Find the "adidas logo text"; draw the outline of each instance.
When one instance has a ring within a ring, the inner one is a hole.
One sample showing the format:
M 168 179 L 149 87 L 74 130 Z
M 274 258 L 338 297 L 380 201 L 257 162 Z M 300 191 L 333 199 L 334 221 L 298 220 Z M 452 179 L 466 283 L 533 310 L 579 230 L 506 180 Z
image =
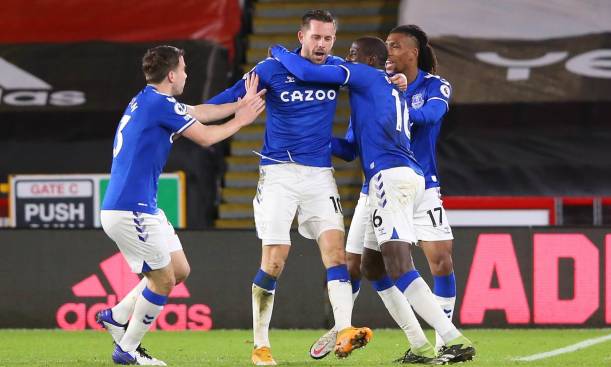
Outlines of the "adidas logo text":
M 140 280 L 137 275 L 133 274 L 119 252 L 100 263 L 100 269 L 113 292 L 109 294 L 97 274 L 90 275 L 73 286 L 72 291 L 73 295 L 80 298 L 101 298 L 106 300 L 92 305 L 84 302 L 76 303 L 69 302 L 60 306 L 56 313 L 56 321 L 59 328 L 67 330 L 102 329 L 96 322 L 96 314 L 101 310 L 112 307 L 127 294 Z M 165 305 L 163 310 L 156 320 L 151 325 L 151 330 L 158 328 L 164 330 L 208 330 L 212 328 L 212 310 L 207 304 L 170 303 Z M 175 287 L 169 297 L 171 299 L 189 299 L 191 295 L 185 284 L 181 283 Z M 145 316 L 144 323 L 151 324 L 151 319 Z
M 85 104 L 86 100 L 84 92 L 80 91 L 53 91 L 51 85 L 37 77 L 0 57 L 0 103 L 15 106 L 44 106 L 48 105 L 57 106 L 73 106 Z

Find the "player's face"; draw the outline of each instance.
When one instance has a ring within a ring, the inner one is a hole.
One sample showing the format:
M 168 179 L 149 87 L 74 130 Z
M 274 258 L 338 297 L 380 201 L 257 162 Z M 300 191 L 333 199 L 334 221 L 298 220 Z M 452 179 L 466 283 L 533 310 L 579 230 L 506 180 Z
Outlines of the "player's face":
M 411 37 L 402 33 L 392 33 L 387 36 L 386 44 L 388 52 L 388 58 L 386 64 L 386 68 L 387 72 L 401 73 L 405 73 L 414 68 L 417 68 L 418 52 L 416 41 Z
M 320 64 L 324 63 L 331 51 L 334 43 L 336 30 L 334 24 L 330 22 L 324 22 L 316 20 L 311 20 L 308 27 L 303 27 L 298 33 L 298 37 L 302 47 L 301 56 L 315 63 Z
M 358 43 L 354 42 L 353 42 L 349 50 L 348 54 L 345 59 L 350 62 L 360 62 L 358 61 L 359 51 L 359 47 Z
M 356 62 L 373 66 L 374 59 L 372 57 L 368 57 L 364 52 L 362 46 L 357 42 L 353 42 L 345 59 L 350 62 Z
M 181 95 L 183 92 L 187 77 L 186 70 L 186 65 L 183 57 L 180 55 L 178 67 L 170 72 L 169 75 L 170 80 L 172 83 L 172 95 Z

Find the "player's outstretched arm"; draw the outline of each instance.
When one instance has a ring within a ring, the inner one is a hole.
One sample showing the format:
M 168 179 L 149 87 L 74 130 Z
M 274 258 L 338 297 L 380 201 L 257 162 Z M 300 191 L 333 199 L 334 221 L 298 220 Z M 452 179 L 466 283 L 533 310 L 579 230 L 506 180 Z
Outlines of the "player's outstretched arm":
M 311 82 L 316 82 L 342 85 L 347 82 L 348 76 L 347 70 L 337 65 L 316 65 L 296 54 L 289 51 L 281 45 L 276 45 L 271 48 L 272 56 L 280 62 L 289 72 L 302 81 Z
M 207 123 L 209 122 L 223 119 L 235 113 L 239 102 L 233 102 L 218 105 L 210 104 L 202 104 L 188 107 L 188 113 L 201 123 Z
M 234 114 L 238 108 L 241 102 L 238 96 L 238 101 L 230 103 L 218 104 L 220 105 L 212 104 L 202 104 L 188 107 L 188 113 L 201 123 L 205 123 L 220 120 Z M 259 78 L 256 73 L 247 74 L 244 85 L 247 95 L 250 90 L 252 94 L 256 92 L 259 82 Z
M 224 124 L 218 125 L 205 125 L 198 123 L 194 123 L 181 134 L 198 144 L 205 147 L 209 146 L 225 139 L 236 133 L 240 128 L 253 122 L 265 109 L 265 104 L 264 95 L 267 91 L 264 89 L 252 95 L 246 95 L 236 110 L 235 117 L 231 120 Z

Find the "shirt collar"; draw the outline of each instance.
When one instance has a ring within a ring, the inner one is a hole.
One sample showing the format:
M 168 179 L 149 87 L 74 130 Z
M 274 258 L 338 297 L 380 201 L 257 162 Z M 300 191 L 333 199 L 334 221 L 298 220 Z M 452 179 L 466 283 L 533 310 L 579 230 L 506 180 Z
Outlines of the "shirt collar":
M 416 78 L 413 82 L 409 84 L 407 89 L 406 92 L 408 94 L 413 94 L 418 87 L 419 87 L 422 82 L 424 78 L 425 72 L 420 69 L 418 69 L 418 73 Z

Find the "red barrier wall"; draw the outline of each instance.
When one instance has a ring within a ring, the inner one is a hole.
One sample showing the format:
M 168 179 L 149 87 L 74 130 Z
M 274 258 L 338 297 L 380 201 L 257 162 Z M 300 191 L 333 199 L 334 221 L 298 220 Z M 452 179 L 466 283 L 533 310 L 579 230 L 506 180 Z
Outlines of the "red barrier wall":
M 2 2 L 2 10 L 0 14 L 0 43 L 46 43 L 88 41 L 96 40 L 132 42 L 197 39 L 211 40 L 224 45 L 230 52 L 230 58 L 233 54 L 233 43 L 241 25 L 241 11 L 237 0 L 191 0 L 175 1 L 171 0 L 137 1 L 100 0 L 96 1 L 68 0 L 44 0 L 32 1 L 8 0 Z

